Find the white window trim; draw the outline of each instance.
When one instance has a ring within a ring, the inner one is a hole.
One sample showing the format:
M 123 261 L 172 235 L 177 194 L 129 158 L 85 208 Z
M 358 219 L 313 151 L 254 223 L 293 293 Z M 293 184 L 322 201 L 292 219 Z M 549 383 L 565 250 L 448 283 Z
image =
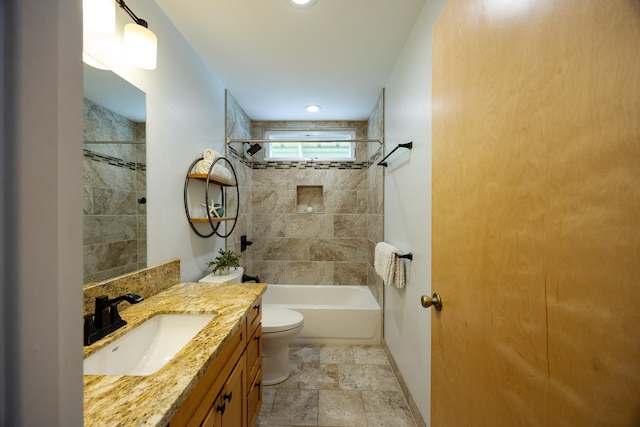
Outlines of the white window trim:
M 299 156 L 292 158 L 271 158 L 271 149 L 268 142 L 264 156 L 265 161 L 296 161 L 311 160 L 302 156 L 302 145 L 308 142 L 299 142 L 306 139 L 311 140 L 326 140 L 331 141 L 335 139 L 330 135 L 350 135 L 350 140 L 346 139 L 340 141 L 350 142 L 350 156 L 347 158 L 314 158 L 320 161 L 350 161 L 352 162 L 356 160 L 356 143 L 351 141 L 356 140 L 356 130 L 351 128 L 346 129 L 330 130 L 295 130 L 291 129 L 281 130 L 268 130 L 264 132 L 264 140 L 272 139 L 279 140 L 274 136 L 281 135 L 289 135 L 299 139 L 292 139 L 290 143 L 298 143 Z

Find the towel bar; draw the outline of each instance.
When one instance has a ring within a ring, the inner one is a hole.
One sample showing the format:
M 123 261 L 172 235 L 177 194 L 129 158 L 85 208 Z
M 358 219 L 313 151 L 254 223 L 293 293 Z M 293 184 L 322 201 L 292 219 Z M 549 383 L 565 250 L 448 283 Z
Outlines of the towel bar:
M 412 149 L 413 142 L 408 142 L 408 143 L 401 144 L 403 143 L 397 145 L 393 150 L 377 163 L 377 165 L 383 166 L 387 168 L 388 164 L 385 160 L 391 156 L 394 152 L 400 148 L 406 148 L 410 150 Z

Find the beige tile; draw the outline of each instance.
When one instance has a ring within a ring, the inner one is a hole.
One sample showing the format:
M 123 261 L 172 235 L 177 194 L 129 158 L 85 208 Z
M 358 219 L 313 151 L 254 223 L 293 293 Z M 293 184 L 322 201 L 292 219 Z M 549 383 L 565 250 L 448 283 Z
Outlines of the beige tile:
M 355 364 L 383 365 L 390 365 L 389 360 L 385 352 L 381 347 L 377 346 L 353 346 L 352 350 L 354 356 Z
M 319 236 L 334 236 L 334 223 L 332 215 L 316 214 L 295 214 L 293 215 L 287 215 L 285 225 L 285 236 L 291 238 L 316 238 Z
M 289 261 L 309 261 L 309 247 L 310 243 L 309 239 L 289 238 L 261 238 L 256 240 L 258 244 L 254 256 L 254 260 Z
M 333 284 L 333 263 L 320 261 L 316 262 L 290 262 L 286 264 L 286 283 L 316 285 L 329 285 Z
M 351 364 L 355 364 L 354 354 L 351 345 L 346 345 L 328 344 L 320 347 L 320 362 L 323 363 Z
M 359 200 L 360 192 L 353 190 L 327 190 L 324 194 L 324 198 L 325 212 L 331 214 L 353 214 L 362 212 L 358 210 L 359 206 Z
M 308 344 L 291 344 L 289 347 L 289 361 L 296 363 L 320 363 L 320 347 L 316 345 Z
M 354 238 L 352 239 L 319 239 L 315 240 L 310 243 L 310 259 L 317 261 L 339 261 L 362 262 L 367 262 L 368 246 L 367 240 Z
M 318 426 L 359 426 L 366 427 L 367 423 L 361 393 L 357 391 L 329 390 L 319 390 L 319 397 Z
M 248 271 L 246 273 L 252 276 L 258 275 L 261 281 L 266 283 L 277 284 L 286 283 L 286 269 L 287 261 L 264 261 L 254 260 L 252 263 L 252 268 Z
M 268 425 L 272 405 L 276 394 L 276 390 L 272 388 L 264 388 L 262 392 L 262 403 L 257 421 L 257 426 L 264 426 Z
M 401 392 L 387 391 L 363 391 L 362 394 L 367 422 L 367 426 L 372 427 L 387 427 L 391 426 L 398 427 L 415 427 L 416 425 L 405 399 Z
M 390 366 L 380 365 L 339 365 L 339 374 L 340 388 L 344 390 L 363 390 L 386 391 L 400 391 L 397 380 Z
M 295 191 L 270 189 L 262 191 L 252 191 L 252 214 L 275 214 L 279 215 L 295 213 Z
M 273 426 L 304 425 L 317 425 L 318 413 L 318 390 L 277 389 L 270 415 L 268 425 Z
M 298 380 L 297 372 L 298 374 L 304 365 L 305 364 L 301 363 L 291 361 L 289 362 L 290 370 L 290 374 L 288 378 L 284 381 L 270 386 L 266 386 L 265 389 L 270 388 L 282 389 L 280 388 L 288 389 L 298 389 L 302 388 L 300 383 Z
M 338 238 L 363 238 L 367 233 L 367 215 L 334 215 L 333 220 L 333 235 Z
M 313 389 L 326 390 L 337 389 L 339 388 L 338 375 L 338 365 L 325 363 L 321 364 L 315 363 L 305 363 L 300 365 L 300 369 L 296 371 L 294 380 L 298 382 L 300 389 Z
M 339 285 L 365 285 L 367 282 L 367 263 L 365 262 L 358 263 L 350 262 L 336 262 L 334 265 L 334 284 Z
M 350 190 L 367 190 L 367 174 L 366 169 L 356 170 L 344 170 L 332 169 L 327 171 L 327 183 L 325 188 L 329 189 Z
M 252 216 L 252 238 L 261 237 L 285 237 L 285 216 L 271 213 L 267 214 L 262 214 L 254 213 Z

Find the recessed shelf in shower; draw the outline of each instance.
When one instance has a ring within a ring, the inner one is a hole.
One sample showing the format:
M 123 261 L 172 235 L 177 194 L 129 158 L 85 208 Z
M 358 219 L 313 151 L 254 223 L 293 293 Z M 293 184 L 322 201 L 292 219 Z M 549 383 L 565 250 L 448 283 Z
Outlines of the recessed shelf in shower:
M 323 186 L 302 185 L 297 187 L 297 192 L 296 213 L 324 213 Z

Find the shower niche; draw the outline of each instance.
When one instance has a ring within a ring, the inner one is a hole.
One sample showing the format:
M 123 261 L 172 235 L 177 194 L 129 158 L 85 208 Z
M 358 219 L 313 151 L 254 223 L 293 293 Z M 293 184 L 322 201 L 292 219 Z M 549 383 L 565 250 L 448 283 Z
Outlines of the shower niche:
M 323 187 L 321 186 L 305 185 L 297 186 L 296 213 L 324 213 Z

